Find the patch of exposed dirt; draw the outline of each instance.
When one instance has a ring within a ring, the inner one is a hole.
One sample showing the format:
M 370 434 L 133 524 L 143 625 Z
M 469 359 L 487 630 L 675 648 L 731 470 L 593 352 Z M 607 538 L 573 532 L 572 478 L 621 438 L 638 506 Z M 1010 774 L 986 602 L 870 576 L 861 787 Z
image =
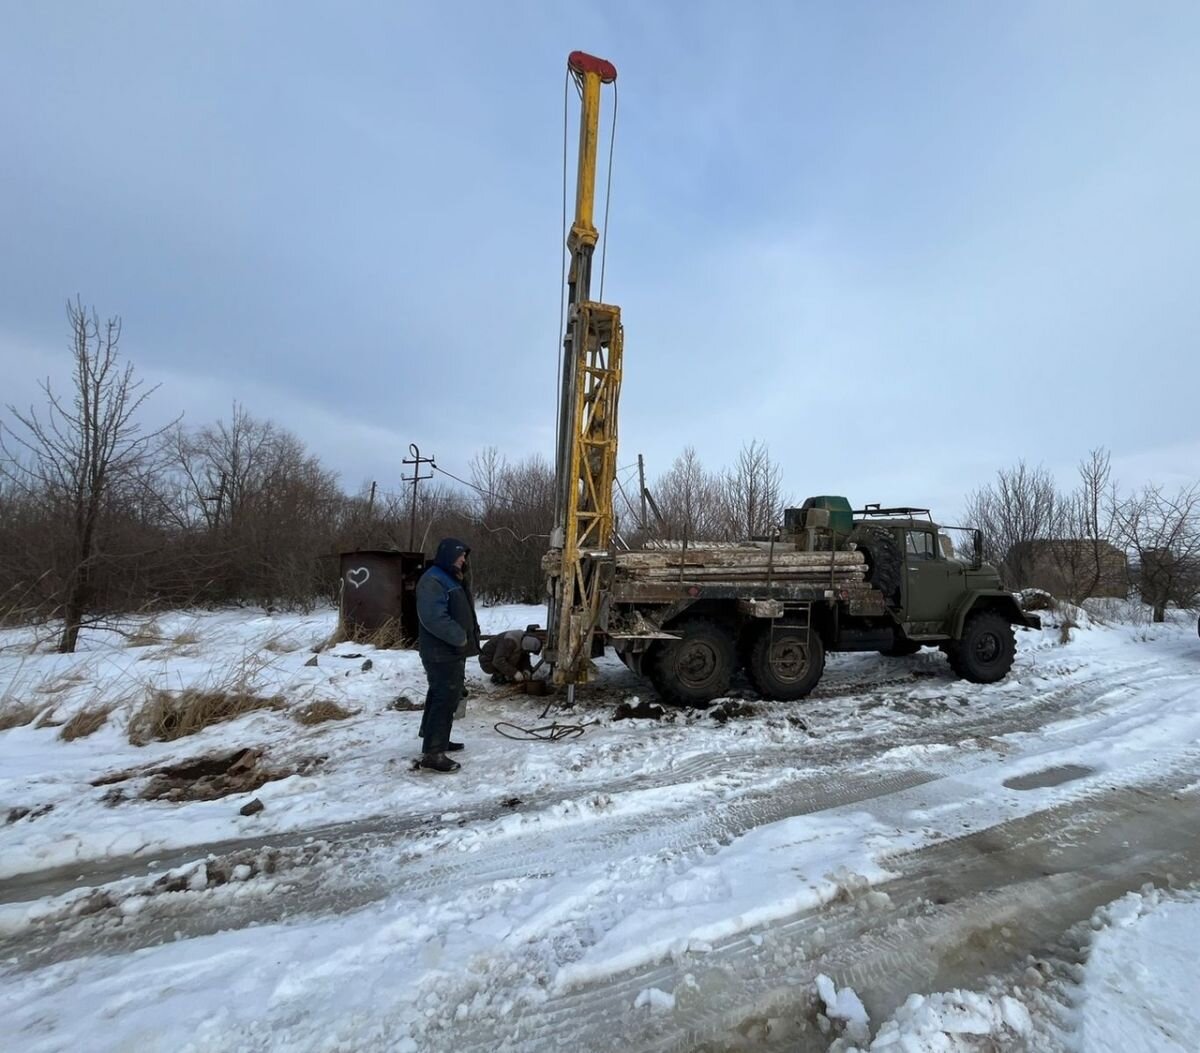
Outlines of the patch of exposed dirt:
M 263 763 L 262 749 L 242 748 L 231 752 L 199 756 L 161 767 L 126 770 L 108 774 L 92 781 L 93 786 L 112 786 L 102 799 L 106 804 L 114 805 L 128 798 L 127 790 L 119 784 L 148 774 L 150 780 L 137 796 L 146 800 L 163 800 L 172 802 L 216 800 L 233 794 L 251 793 L 267 783 L 297 774 L 306 775 L 325 762 L 326 757 L 311 757 L 294 766 L 273 766 Z
M 639 701 L 636 705 L 632 705 L 627 701 L 622 701 L 617 707 L 612 718 L 614 721 L 630 719 L 645 719 L 662 720 L 665 714 L 664 708 L 657 704 L 644 701 Z
M 751 704 L 737 699 L 726 699 L 713 706 L 707 711 L 707 715 L 722 725 L 731 719 L 748 718 L 758 715 L 758 708 Z
M 37 819 L 53 810 L 53 804 L 45 804 L 31 808 L 20 806 L 10 808 L 6 815 L 5 824 L 9 825 L 24 819 Z

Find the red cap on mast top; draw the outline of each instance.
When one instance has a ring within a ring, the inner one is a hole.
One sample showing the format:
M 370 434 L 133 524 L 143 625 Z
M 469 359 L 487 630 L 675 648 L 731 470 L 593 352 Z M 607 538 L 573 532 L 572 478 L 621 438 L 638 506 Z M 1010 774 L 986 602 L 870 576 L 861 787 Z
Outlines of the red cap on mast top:
M 581 51 L 572 51 L 568 58 L 568 66 L 570 70 L 581 75 L 589 72 L 599 74 L 602 83 L 613 83 L 618 75 L 615 66 L 609 61 Z

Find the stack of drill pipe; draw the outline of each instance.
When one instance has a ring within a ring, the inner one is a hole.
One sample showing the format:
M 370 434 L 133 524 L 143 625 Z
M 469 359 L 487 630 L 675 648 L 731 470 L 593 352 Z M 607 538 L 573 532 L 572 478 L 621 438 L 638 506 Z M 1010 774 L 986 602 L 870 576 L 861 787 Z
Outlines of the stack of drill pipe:
M 778 547 L 773 554 L 766 548 L 742 546 L 722 546 L 681 549 L 620 553 L 617 557 L 618 572 L 624 577 L 642 581 L 741 582 L 814 583 L 850 584 L 862 582 L 866 569 L 862 554 L 856 551 L 810 552 Z

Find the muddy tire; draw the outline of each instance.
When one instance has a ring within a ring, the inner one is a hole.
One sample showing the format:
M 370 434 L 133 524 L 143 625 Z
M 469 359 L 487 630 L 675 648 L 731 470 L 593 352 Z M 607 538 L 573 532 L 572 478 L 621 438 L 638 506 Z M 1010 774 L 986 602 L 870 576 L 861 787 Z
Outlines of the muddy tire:
M 661 643 L 652 656 L 650 678 L 661 697 L 666 701 L 684 705 L 703 704 L 727 694 L 736 663 L 736 649 L 732 634 L 720 625 L 705 619 L 691 619 L 666 630 L 679 635 L 680 639 Z
M 991 611 L 981 611 L 969 616 L 964 625 L 961 638 L 946 645 L 946 653 L 952 669 L 959 677 L 975 683 L 994 683 L 1004 678 L 1011 669 L 1015 656 L 1015 641 L 1012 626 L 1004 616 Z
M 864 556 L 868 568 L 865 580 L 883 594 L 887 603 L 894 605 L 899 603 L 903 565 L 902 554 L 890 530 L 868 526 L 861 526 L 850 536 Z
M 747 670 L 756 690 L 767 700 L 792 701 L 807 696 L 819 682 L 824 668 L 824 646 L 819 634 L 802 627 L 777 624 L 773 629 L 767 627 L 757 636 L 751 649 Z

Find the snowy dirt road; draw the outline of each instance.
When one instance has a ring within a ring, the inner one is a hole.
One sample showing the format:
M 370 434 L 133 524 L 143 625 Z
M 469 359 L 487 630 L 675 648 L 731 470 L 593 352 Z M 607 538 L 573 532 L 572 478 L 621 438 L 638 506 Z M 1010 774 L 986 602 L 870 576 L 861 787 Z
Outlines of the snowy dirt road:
M 884 1047 L 916 1020 L 937 1020 L 955 1040 L 995 1043 L 927 1048 L 1080 1049 L 1084 928 L 1098 909 L 1146 886 L 1183 890 L 1200 883 L 1200 656 L 1193 627 L 1096 624 L 1085 622 L 1064 645 L 1055 629 L 1024 635 L 1011 679 L 986 688 L 955 681 L 936 651 L 904 659 L 837 655 L 818 693 L 802 704 L 763 704 L 748 693 L 707 712 L 670 712 L 664 720 L 613 720 L 614 705 L 646 689 L 614 664 L 563 721 L 595 721 L 580 738 L 556 743 L 507 741 L 491 729 L 496 721 L 537 722 L 534 705 L 472 678 L 463 772 L 445 778 L 409 770 L 418 713 L 389 709 L 398 694 L 418 699 L 422 685 L 415 655 L 339 646 L 313 671 L 307 646 L 281 652 L 270 686 L 292 700 L 333 697 L 354 714 L 336 723 L 299 727 L 285 711 L 257 712 L 176 742 L 130 746 L 120 705 L 102 732 L 69 744 L 36 723 L 0 733 L 0 802 L 14 819 L 0 829 L 0 1011 L 21 1049 L 812 1049 Z M 252 745 L 281 775 L 250 792 L 201 801 L 144 799 L 154 765 Z M 281 634 L 306 644 L 328 630 L 319 617 L 281 621 L 229 615 L 189 621 L 199 654 L 163 653 L 149 662 L 168 681 L 201 676 L 216 653 L 252 649 Z M 118 656 L 98 648 L 65 669 L 60 656 L 21 654 L 19 670 L 42 686 L 71 682 L 54 696 L 61 718 L 95 697 L 94 681 L 118 667 Z M 490 611 L 491 629 L 525 623 L 527 610 Z M 843 1019 L 827 997 L 830 981 L 857 1010 Z M 952 1001 L 909 999 L 958 989 L 992 992 Z M 256 795 L 267 807 L 245 818 L 239 807 Z

